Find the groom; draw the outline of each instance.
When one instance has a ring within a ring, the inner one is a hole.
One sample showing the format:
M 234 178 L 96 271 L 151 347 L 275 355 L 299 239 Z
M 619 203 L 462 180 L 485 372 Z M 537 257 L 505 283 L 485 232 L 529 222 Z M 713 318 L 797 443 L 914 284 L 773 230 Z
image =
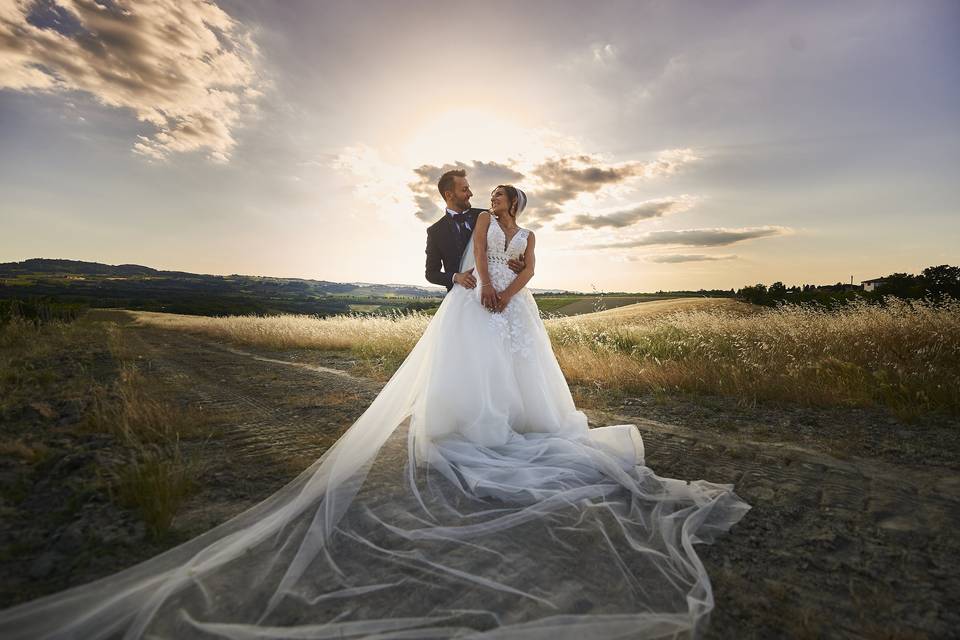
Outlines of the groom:
M 464 251 L 469 241 L 478 216 L 484 209 L 470 208 L 470 199 L 473 195 L 470 189 L 465 170 L 457 169 L 445 172 L 438 181 L 438 189 L 446 205 L 445 216 L 427 228 L 426 261 L 425 277 L 428 281 L 434 284 L 445 286 L 448 291 L 452 289 L 453 284 L 458 284 L 468 289 L 474 288 L 477 283 L 472 269 L 462 273 L 457 272 Z M 521 271 L 524 266 L 521 255 L 521 260 L 509 260 L 508 265 L 515 273 Z

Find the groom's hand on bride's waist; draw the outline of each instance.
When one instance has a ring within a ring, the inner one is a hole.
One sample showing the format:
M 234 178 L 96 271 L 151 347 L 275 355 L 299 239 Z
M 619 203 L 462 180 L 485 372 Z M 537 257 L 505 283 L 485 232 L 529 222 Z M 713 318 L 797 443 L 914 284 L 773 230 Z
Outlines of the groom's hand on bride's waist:
M 522 254 L 519 259 L 508 259 L 508 266 L 514 273 L 518 273 L 524 269 L 525 265 L 525 258 Z
M 473 289 L 476 285 L 476 279 L 473 274 L 473 268 L 470 271 L 461 273 L 455 273 L 453 277 L 453 282 L 467 289 Z

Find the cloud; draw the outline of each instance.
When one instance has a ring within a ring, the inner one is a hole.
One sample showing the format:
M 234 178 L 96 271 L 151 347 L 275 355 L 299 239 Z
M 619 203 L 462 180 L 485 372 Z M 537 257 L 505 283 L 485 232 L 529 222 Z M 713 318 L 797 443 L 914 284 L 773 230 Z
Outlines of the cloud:
M 131 109 L 139 120 L 153 126 L 152 134 L 139 136 L 133 151 L 159 161 L 177 153 L 205 150 L 212 161 L 227 162 L 236 143 L 232 134 L 244 114 L 252 112 L 261 93 L 254 65 L 258 52 L 250 31 L 213 4 L 202 0 L 120 0 L 101 3 L 91 0 L 48 0 L 38 2 L 0 1 L 0 88 L 45 93 L 85 92 L 105 106 Z
M 645 201 L 631 208 L 598 215 L 578 214 L 571 221 L 555 226 L 559 230 L 576 230 L 586 228 L 592 228 L 597 229 L 606 227 L 621 228 L 630 226 L 640 221 L 659 217 L 688 210 L 695 204 L 696 198 L 685 195 L 675 198 L 664 198 Z
M 605 44 L 595 44 L 591 46 L 592 60 L 597 64 L 609 64 L 613 62 L 617 59 L 617 54 L 615 46 L 609 43 Z
M 541 224 L 551 220 L 563 211 L 564 205 L 581 195 L 595 193 L 606 187 L 614 186 L 633 178 L 648 180 L 672 175 L 686 165 L 700 158 L 690 149 L 674 149 L 660 152 L 654 161 L 636 161 L 614 164 L 605 164 L 597 157 L 585 154 L 552 159 L 535 166 L 530 173 L 540 184 L 530 195 L 531 207 L 529 216 Z
M 546 159 L 526 162 L 511 158 L 504 161 L 459 160 L 443 164 L 423 164 L 410 170 L 395 161 L 387 162 L 375 148 L 364 145 L 345 148 L 329 166 L 358 180 L 355 191 L 360 196 L 379 205 L 386 200 L 410 207 L 414 216 L 425 222 L 431 222 L 442 214 L 442 201 L 436 187 L 439 177 L 447 170 L 464 168 L 474 193 L 473 206 L 487 207 L 487 194 L 495 185 L 505 183 L 516 184 L 526 191 L 530 203 L 523 214 L 523 226 L 536 230 L 564 211 L 564 206 L 582 194 L 594 194 L 632 179 L 651 179 L 671 175 L 699 157 L 688 149 L 662 150 L 654 160 L 617 163 L 607 163 L 592 155 L 579 153 L 553 156 Z M 580 215 L 562 227 L 570 229 L 584 227 L 627 226 L 623 220 L 656 217 L 685 210 L 694 205 L 696 198 L 684 195 L 670 200 L 645 202 L 628 211 L 616 212 L 597 217 Z
M 737 255 L 717 255 L 695 254 L 664 254 L 645 257 L 646 261 L 654 263 L 663 263 L 667 264 L 688 262 L 705 261 L 712 261 L 736 259 Z
M 518 183 L 524 178 L 524 174 L 505 164 L 494 162 L 475 161 L 468 163 L 458 161 L 451 164 L 446 164 L 442 166 L 422 165 L 413 171 L 417 179 L 410 183 L 409 187 L 413 194 L 416 205 L 415 216 L 426 222 L 431 222 L 442 214 L 442 200 L 437 189 L 437 182 L 442 174 L 449 170 L 464 169 L 467 173 L 468 180 L 474 193 L 473 206 L 478 206 L 478 198 L 487 195 L 477 190 L 491 188 L 500 183 Z M 487 206 L 485 202 L 480 206 Z
M 652 231 L 639 238 L 621 242 L 594 245 L 594 248 L 631 248 L 643 246 L 668 245 L 689 246 L 725 246 L 745 241 L 760 238 L 792 234 L 792 228 L 777 226 L 763 226 L 732 229 L 724 228 L 716 228 Z

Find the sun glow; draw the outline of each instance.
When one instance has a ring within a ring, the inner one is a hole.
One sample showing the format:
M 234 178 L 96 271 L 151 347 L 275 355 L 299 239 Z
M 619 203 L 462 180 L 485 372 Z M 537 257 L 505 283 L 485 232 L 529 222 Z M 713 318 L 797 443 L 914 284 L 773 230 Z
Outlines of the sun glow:
M 508 117 L 485 107 L 469 107 L 426 113 L 405 132 L 399 131 L 390 143 L 373 146 L 363 142 L 344 149 L 331 164 L 334 169 L 352 175 L 356 183 L 354 190 L 360 200 L 376 206 L 377 216 L 396 225 L 406 215 L 416 210 L 410 186 L 417 178 L 414 169 L 427 165 L 439 167 L 461 162 L 469 165 L 474 162 L 502 164 L 524 173 L 547 159 L 582 152 L 579 142 L 542 126 L 526 126 L 518 116 Z
M 473 160 L 489 162 L 494 161 L 515 166 L 530 165 L 560 154 L 576 152 L 580 146 L 573 140 L 542 127 L 526 126 L 516 119 L 503 116 L 484 109 L 472 108 L 448 110 L 430 117 L 404 141 L 399 145 L 404 161 L 413 166 L 431 164 L 439 166 L 457 161 L 469 162 Z

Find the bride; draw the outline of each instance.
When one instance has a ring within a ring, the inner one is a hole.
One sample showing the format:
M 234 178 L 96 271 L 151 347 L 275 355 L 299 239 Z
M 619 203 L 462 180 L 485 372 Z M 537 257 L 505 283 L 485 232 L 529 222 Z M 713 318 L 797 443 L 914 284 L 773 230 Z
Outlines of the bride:
M 527 204 L 524 192 L 505 184 L 492 193 L 490 211 L 480 215 L 459 272 L 477 271 L 478 287 L 453 286 L 413 350 L 367 410 L 321 458 L 275 494 L 229 521 L 165 553 L 113 575 L 0 612 L 0 638 L 18 638 L 598 638 L 697 637 L 714 605 L 709 578 L 693 547 L 729 530 L 750 508 L 727 484 L 661 478 L 645 465 L 642 438 L 633 424 L 589 429 L 585 415 L 576 409 L 527 283 L 534 274 L 536 235 L 516 222 Z M 523 255 L 525 267 L 515 275 L 506 263 Z

